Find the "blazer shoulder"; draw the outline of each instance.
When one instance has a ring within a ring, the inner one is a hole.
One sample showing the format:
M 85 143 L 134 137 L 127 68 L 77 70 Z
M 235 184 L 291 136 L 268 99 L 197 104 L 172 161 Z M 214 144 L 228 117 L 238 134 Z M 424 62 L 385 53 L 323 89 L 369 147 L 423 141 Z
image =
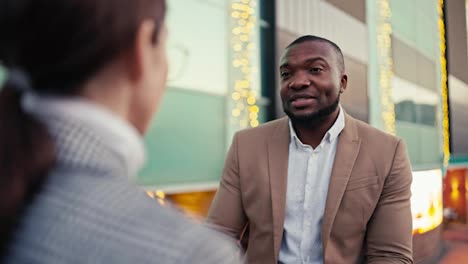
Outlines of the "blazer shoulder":
M 283 117 L 278 119 L 277 119 L 264 123 L 257 127 L 244 129 L 236 132 L 235 136 L 239 140 L 244 141 L 242 140 L 263 139 L 270 137 L 273 133 L 279 129 L 283 131 L 287 128 L 289 129 L 288 117 Z
M 354 119 L 358 132 L 362 141 L 377 146 L 387 145 L 396 146 L 402 139 L 398 137 L 376 128 L 360 120 Z
M 366 123 L 356 120 L 356 126 L 360 141 L 361 142 L 360 149 L 366 160 L 371 161 L 378 170 L 381 175 L 388 175 L 390 169 L 396 158 L 399 159 L 409 160 L 407 149 L 405 142 L 400 138 L 373 127 Z

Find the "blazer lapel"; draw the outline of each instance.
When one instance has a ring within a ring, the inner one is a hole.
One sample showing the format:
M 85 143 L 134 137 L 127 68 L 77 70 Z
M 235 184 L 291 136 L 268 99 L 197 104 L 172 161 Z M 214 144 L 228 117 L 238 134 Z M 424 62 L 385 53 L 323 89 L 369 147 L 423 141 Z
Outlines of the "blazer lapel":
M 345 114 L 345 126 L 338 139 L 338 143 L 333 167 L 330 179 L 326 203 L 322 226 L 322 235 L 321 233 L 324 255 L 331 231 L 332 225 L 343 196 L 360 147 L 360 140 L 358 137 L 355 121 L 349 115 Z
M 268 162 L 269 166 L 270 188 L 272 207 L 273 232 L 274 257 L 276 263 L 279 252 L 282 238 L 285 213 L 285 204 L 287 185 L 288 164 L 289 146 L 290 137 L 288 118 L 283 118 L 278 124 L 272 135 L 269 139 L 267 144 L 268 150 Z

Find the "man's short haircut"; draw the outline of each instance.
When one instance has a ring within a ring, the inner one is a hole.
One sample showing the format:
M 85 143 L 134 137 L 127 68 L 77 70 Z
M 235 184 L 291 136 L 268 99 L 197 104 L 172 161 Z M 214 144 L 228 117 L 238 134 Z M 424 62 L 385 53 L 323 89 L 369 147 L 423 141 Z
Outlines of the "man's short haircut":
M 342 52 L 339 46 L 335 43 L 327 39 L 320 37 L 312 35 L 305 35 L 298 38 L 288 45 L 286 48 L 287 49 L 293 46 L 304 42 L 313 41 L 323 42 L 327 43 L 332 46 L 333 50 L 334 49 L 337 56 L 338 61 L 338 65 L 341 72 L 344 73 L 345 69 L 344 61 L 344 57 Z

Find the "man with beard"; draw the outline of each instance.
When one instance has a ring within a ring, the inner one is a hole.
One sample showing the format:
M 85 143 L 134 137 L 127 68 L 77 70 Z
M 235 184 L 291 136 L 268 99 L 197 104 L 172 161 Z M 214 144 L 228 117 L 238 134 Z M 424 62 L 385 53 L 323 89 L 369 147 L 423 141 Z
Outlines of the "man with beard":
M 285 50 L 280 62 L 281 88 L 280 93 L 286 117 L 265 124 L 258 127 L 241 131 L 235 135 L 227 157 L 220 186 L 209 213 L 208 222 L 214 227 L 239 240 L 245 248 L 249 263 L 412 263 L 412 222 L 410 204 L 412 174 L 404 142 L 393 136 L 380 131 L 347 115 L 339 104 L 340 94 L 346 90 L 347 80 L 342 52 L 336 44 L 326 39 L 314 36 L 303 36 L 291 43 Z

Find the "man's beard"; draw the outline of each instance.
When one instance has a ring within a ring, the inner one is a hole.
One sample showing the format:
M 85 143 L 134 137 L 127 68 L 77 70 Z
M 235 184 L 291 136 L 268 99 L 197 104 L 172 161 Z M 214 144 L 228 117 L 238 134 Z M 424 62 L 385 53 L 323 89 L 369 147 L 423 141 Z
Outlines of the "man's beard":
M 337 99 L 330 105 L 315 112 L 309 114 L 303 115 L 296 115 L 284 107 L 284 111 L 289 118 L 290 118 L 292 123 L 298 125 L 308 126 L 316 124 L 324 120 L 336 110 L 339 104 L 340 95 L 338 95 Z

